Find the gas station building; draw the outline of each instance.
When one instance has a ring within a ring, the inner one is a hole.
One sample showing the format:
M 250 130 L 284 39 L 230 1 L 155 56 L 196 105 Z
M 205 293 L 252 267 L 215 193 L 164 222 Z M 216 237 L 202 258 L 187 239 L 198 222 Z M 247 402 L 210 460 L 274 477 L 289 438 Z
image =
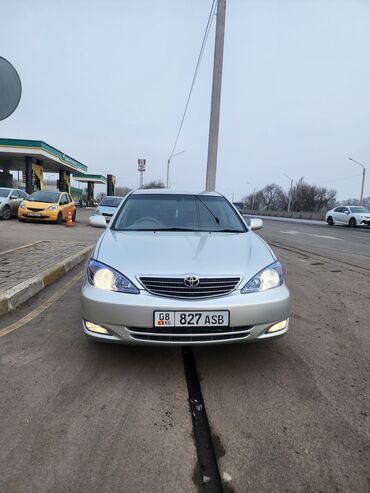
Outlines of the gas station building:
M 57 184 L 59 190 L 71 192 L 71 174 L 76 181 L 87 183 L 88 193 L 88 204 L 92 206 L 94 190 L 94 183 L 98 183 L 107 184 L 107 189 L 108 195 L 113 195 L 115 179 L 113 175 L 104 176 L 88 174 L 88 167 L 84 164 L 44 142 L 36 140 L 12 139 L 0 138 L 0 171 L 0 186 L 7 187 L 13 187 L 13 177 L 10 171 L 20 171 L 24 174 L 25 180 L 25 191 L 29 194 L 37 190 L 43 190 L 43 173 L 57 173 L 59 177 Z

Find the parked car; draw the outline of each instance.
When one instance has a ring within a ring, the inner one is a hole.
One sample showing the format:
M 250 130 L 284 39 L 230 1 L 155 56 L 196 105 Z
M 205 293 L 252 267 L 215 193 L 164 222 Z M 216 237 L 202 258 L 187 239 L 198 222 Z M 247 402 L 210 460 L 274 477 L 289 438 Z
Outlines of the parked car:
M 30 195 L 27 199 L 23 200 L 18 209 L 18 217 L 19 221 L 33 220 L 37 220 L 60 223 L 68 219 L 68 213 L 72 212 L 72 220 L 75 221 L 76 217 L 76 208 L 73 200 L 69 194 L 65 192 L 53 191 L 36 191 Z
M 290 295 L 284 279 L 282 267 L 270 247 L 251 230 L 262 228 L 262 219 L 252 218 L 248 227 L 241 216 L 226 198 L 216 192 L 184 193 L 163 190 L 137 190 L 126 196 L 111 222 L 107 225 L 103 216 L 97 215 L 90 218 L 95 225 L 107 228 L 98 241 L 89 261 L 82 289 L 82 328 L 86 335 L 98 341 L 132 344 L 195 345 L 261 341 L 274 339 L 285 334 L 289 325 Z
M 108 224 L 114 214 L 121 203 L 124 197 L 112 196 L 105 196 L 100 202 L 94 214 L 95 215 L 102 215 L 105 219 Z
M 27 198 L 28 194 L 22 190 L 13 188 L 0 187 L 0 218 L 6 220 L 10 219 L 13 216 L 17 216 L 19 206 L 23 199 Z
M 360 206 L 349 206 L 341 205 L 331 210 L 326 213 L 326 221 L 330 226 L 335 225 L 347 225 L 351 227 L 362 226 L 370 226 L 370 211 L 366 207 Z

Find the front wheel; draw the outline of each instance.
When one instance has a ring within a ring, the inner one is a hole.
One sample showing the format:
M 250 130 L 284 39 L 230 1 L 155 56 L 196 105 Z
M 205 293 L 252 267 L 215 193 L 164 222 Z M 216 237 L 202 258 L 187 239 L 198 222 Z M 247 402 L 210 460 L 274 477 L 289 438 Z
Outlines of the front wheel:
M 62 213 L 60 212 L 59 211 L 56 222 L 57 224 L 61 224 L 62 222 Z
M 11 216 L 11 211 L 10 207 L 6 205 L 7 206 L 4 206 L 2 217 L 3 220 L 9 220 Z
M 76 210 L 74 210 L 72 217 L 72 221 L 75 222 L 76 222 Z
M 334 224 L 334 223 L 333 219 L 330 215 L 327 220 L 327 222 L 329 226 L 333 226 Z
M 352 217 L 349 222 L 349 226 L 353 228 L 355 228 L 357 226 L 356 219 Z

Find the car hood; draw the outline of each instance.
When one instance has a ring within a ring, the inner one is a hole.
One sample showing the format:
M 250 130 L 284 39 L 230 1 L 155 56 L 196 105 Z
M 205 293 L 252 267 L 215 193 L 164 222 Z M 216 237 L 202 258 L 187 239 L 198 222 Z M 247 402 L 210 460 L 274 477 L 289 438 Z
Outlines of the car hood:
M 121 232 L 108 229 L 104 234 L 97 246 L 95 252 L 96 259 L 114 268 L 133 280 L 135 276 L 146 275 L 161 275 L 165 276 L 193 274 L 201 276 L 213 275 L 228 276 L 242 276 L 248 280 L 263 268 L 272 263 L 275 259 L 271 251 L 261 239 L 251 231 L 240 234 L 231 233 L 185 232 Z
M 32 208 L 46 209 L 50 206 L 55 204 L 55 202 L 44 202 L 30 201 L 26 199 L 24 199 L 24 203 L 27 208 L 31 207 Z
M 99 206 L 98 205 L 97 210 L 102 214 L 109 214 L 114 215 L 117 211 L 118 208 L 115 207 Z

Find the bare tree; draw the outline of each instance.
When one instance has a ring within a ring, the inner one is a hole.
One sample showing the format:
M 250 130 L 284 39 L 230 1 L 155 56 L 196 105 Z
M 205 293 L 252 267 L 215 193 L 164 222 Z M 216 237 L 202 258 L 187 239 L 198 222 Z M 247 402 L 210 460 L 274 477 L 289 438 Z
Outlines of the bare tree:
M 317 212 L 329 209 L 335 205 L 336 199 L 336 191 L 331 189 L 308 184 L 301 178 L 292 189 L 291 206 L 291 211 L 302 212 Z M 251 210 L 254 202 L 253 210 L 261 210 L 286 211 L 288 206 L 288 193 L 279 185 L 273 183 L 267 185 L 256 193 L 253 202 L 253 194 L 249 194 L 241 199 L 244 204 L 246 209 Z
M 145 189 L 161 189 L 166 188 L 165 185 L 162 180 L 154 180 L 149 182 L 142 187 Z
M 127 187 L 115 187 L 115 195 L 120 197 L 124 197 L 129 193 L 131 192 L 131 189 Z

